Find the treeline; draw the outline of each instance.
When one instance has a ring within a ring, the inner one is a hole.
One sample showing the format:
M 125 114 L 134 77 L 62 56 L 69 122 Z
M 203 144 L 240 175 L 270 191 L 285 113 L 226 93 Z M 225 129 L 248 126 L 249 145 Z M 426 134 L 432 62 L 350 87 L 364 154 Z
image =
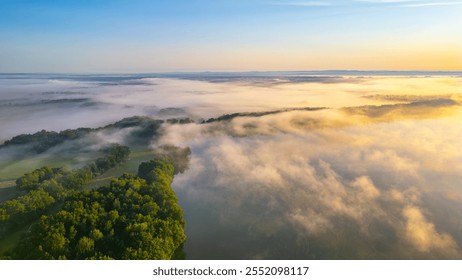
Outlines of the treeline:
M 97 176 L 120 164 L 128 159 L 130 152 L 128 147 L 115 144 L 103 149 L 104 156 L 97 159 L 91 163 L 79 169 L 71 171 L 67 171 L 62 168 L 58 168 L 42 167 L 24 175 L 16 180 L 16 186 L 17 190 L 25 194 L 0 204 L 0 238 L 12 231 L 31 222 L 39 217 L 58 202 L 61 201 L 73 191 L 80 189 L 91 181 L 93 177 Z
M 171 145 L 163 145 L 158 147 L 154 152 L 153 158 L 166 161 L 172 164 L 174 168 L 174 175 L 185 172 L 189 167 L 189 162 L 191 153 L 191 149 L 188 147 L 183 148 Z
M 32 134 L 24 134 L 18 135 L 4 142 L 0 147 L 0 148 L 22 145 L 28 145 L 27 148 L 31 151 L 38 154 L 42 153 L 66 141 L 82 138 L 93 132 L 99 131 L 129 128 L 136 128 L 127 135 L 127 141 L 137 144 L 147 144 L 154 138 L 160 135 L 160 128 L 163 123 L 176 124 L 185 124 L 193 122 L 191 119 L 187 118 L 162 120 L 154 119 L 144 116 L 132 116 L 134 117 L 125 118 L 112 124 L 107 125 L 103 127 L 93 128 L 87 128 L 67 129 L 59 132 L 42 130 Z
M 135 116 L 133 117 L 125 118 L 115 123 L 107 125 L 103 127 L 93 128 L 87 128 L 67 129 L 60 132 L 42 130 L 33 134 L 24 134 L 18 135 L 4 142 L 0 147 L 0 148 L 21 145 L 29 145 L 27 148 L 33 152 L 39 154 L 45 152 L 51 148 L 70 140 L 75 140 L 84 137 L 93 132 L 115 129 L 138 127 L 139 128 L 130 133 L 133 138 L 150 138 L 157 134 L 162 122 L 162 121 L 157 120 L 146 117 Z
M 29 148 L 36 153 L 42 153 L 51 148 L 57 145 L 62 143 L 67 140 L 72 140 L 80 138 L 95 130 L 90 128 L 80 128 L 76 129 L 69 129 L 59 132 L 50 131 L 42 130 L 33 134 L 23 134 L 16 136 L 11 139 L 4 142 L 0 147 L 6 147 L 16 145 L 31 144 L 33 145 Z
M 240 117 L 259 117 L 287 112 L 296 111 L 314 111 L 319 110 L 326 109 L 326 107 L 306 107 L 302 108 L 291 108 L 271 111 L 255 112 L 251 112 L 237 113 L 227 114 L 220 116 L 216 118 L 210 118 L 201 122 L 202 124 L 209 123 L 225 121 L 229 121 L 235 118 Z
M 178 204 L 176 196 L 170 186 L 174 172 L 174 166 L 163 160 L 154 160 L 140 164 L 138 176 L 126 174 L 112 181 L 110 185 L 99 189 L 74 192 L 65 198 L 62 208 L 55 215 L 43 215 L 40 220 L 20 241 L 17 246 L 11 253 L 10 258 L 17 259 L 169 259 L 178 257 L 181 247 L 185 240 L 183 212 Z
M 134 117 L 125 118 L 112 124 L 106 126 L 99 129 L 116 129 L 131 128 L 138 127 L 138 129 L 132 131 L 129 137 L 132 137 L 131 141 L 135 141 L 146 140 L 149 142 L 152 138 L 156 136 L 160 133 L 159 130 L 163 121 L 144 116 L 132 116 Z

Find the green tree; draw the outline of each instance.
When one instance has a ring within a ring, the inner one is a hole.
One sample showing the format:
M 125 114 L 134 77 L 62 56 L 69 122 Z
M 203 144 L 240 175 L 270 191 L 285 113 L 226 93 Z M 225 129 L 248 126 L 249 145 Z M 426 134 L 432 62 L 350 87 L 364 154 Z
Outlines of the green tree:
M 54 215 L 42 216 L 40 223 L 33 227 L 30 233 L 26 234 L 14 252 L 13 258 L 24 259 L 168 259 L 178 256 L 178 252 L 185 240 L 184 221 L 181 209 L 177 203 L 176 196 L 170 186 L 173 175 L 173 166 L 165 161 L 158 160 L 142 164 L 142 171 L 146 173 L 149 178 L 148 183 L 145 179 L 129 174 L 125 174 L 119 178 L 112 181 L 110 185 L 94 190 L 74 192 L 65 199 L 62 209 Z

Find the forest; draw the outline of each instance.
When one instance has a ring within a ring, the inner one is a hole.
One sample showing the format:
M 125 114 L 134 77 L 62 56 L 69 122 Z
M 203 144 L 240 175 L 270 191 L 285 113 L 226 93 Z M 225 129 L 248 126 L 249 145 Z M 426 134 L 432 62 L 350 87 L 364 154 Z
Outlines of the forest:
M 9 248 L 0 248 L 0 258 L 5 259 L 181 259 L 185 257 L 182 248 L 186 238 L 184 230 L 185 223 L 183 213 L 171 184 L 174 175 L 186 169 L 190 150 L 173 147 L 166 147 L 152 155 L 152 159 L 141 163 L 136 175 L 128 173 L 115 177 L 103 186 L 91 187 L 95 179 L 113 169 L 125 164 L 129 160 L 131 152 L 130 147 L 114 143 L 105 145 L 97 151 L 100 156 L 77 168 L 43 166 L 25 174 L 15 181 L 14 197 L 0 203 L 0 245 L 9 244 Z M 29 153 L 43 153 L 54 146 L 83 137 L 96 131 L 132 127 L 139 128 L 130 135 L 132 144 L 144 138 L 154 137 L 162 122 L 142 117 L 131 117 L 101 128 L 94 129 L 86 128 L 53 132 L 43 130 L 33 134 L 19 135 L 5 142 L 0 148 L 18 145 L 30 147 Z

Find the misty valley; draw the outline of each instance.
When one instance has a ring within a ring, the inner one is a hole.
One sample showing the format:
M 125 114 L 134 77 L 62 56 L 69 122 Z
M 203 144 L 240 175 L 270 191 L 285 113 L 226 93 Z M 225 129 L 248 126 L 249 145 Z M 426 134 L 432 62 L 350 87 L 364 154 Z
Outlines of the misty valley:
M 2 244 L 2 257 L 8 259 L 172 259 L 183 258 L 182 245 L 185 241 L 183 213 L 177 202 L 177 198 L 170 185 L 174 174 L 185 171 L 190 150 L 166 146 L 156 153 L 142 152 L 151 156 L 152 160 L 141 162 L 142 157 L 134 155 L 130 157 L 131 148 L 114 143 L 110 143 L 92 151 L 86 151 L 87 157 L 81 162 L 79 167 L 72 170 L 62 167 L 42 167 L 25 174 L 14 181 L 3 181 L 4 196 L 0 205 L 0 244 Z M 93 133 L 117 129 L 138 128 L 130 134 L 129 141 L 135 149 L 143 146 L 144 139 L 155 135 L 160 126 L 159 122 L 148 118 L 132 117 L 101 128 L 94 129 L 88 128 L 70 129 L 57 133 L 43 130 L 31 135 L 18 135 L 0 146 L 0 150 L 19 149 L 22 153 L 16 153 L 12 161 L 21 161 L 44 153 L 55 146 L 64 146 L 66 142 L 75 142 L 59 150 L 71 158 L 85 155 L 84 146 L 87 142 L 77 142 Z M 139 163 L 137 176 L 126 173 L 129 164 Z M 121 173 L 117 178 L 108 171 Z M 61 158 L 62 164 L 67 165 L 65 161 Z
M 191 73 L 110 75 L 0 74 L 0 258 L 8 259 L 462 259 L 462 150 L 460 145 L 462 108 L 462 74 L 458 72 L 396 72 L 320 71 L 308 72 Z

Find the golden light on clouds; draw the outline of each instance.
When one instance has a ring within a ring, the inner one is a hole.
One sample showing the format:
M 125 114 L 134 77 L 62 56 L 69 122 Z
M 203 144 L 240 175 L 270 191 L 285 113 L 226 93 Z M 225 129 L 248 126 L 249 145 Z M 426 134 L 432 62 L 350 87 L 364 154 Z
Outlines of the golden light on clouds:
M 68 102 L 70 89 L 88 90 L 92 94 L 84 94 L 86 104 L 91 102 L 92 106 L 66 106 L 64 112 L 58 108 L 41 103 L 18 106 L 7 100 L 1 114 L 0 131 L 14 135 L 46 125 L 48 130 L 59 131 L 76 122 L 79 126 L 98 127 L 132 115 L 148 115 L 155 118 L 189 117 L 195 121 L 185 124 L 164 122 L 161 133 L 151 140 L 145 149 L 156 149 L 166 144 L 191 148 L 189 169 L 175 176 L 173 186 L 188 216 L 188 243 L 186 248 L 193 258 L 199 258 L 212 251 L 222 257 L 228 253 L 219 241 L 225 237 L 235 254 L 246 258 L 381 259 L 462 259 L 462 236 L 460 230 L 462 195 L 461 187 L 462 151 L 460 141 L 462 135 L 461 76 L 395 75 L 389 72 L 376 77 L 372 71 L 354 75 L 291 73 L 273 73 L 238 73 L 174 74 L 170 77 L 144 76 L 112 77 L 116 82 L 110 84 L 80 81 L 81 76 L 74 80 L 45 80 L 33 86 L 51 94 L 38 95 Z M 131 128 L 113 133 L 97 133 L 81 143 L 130 142 Z M 12 165 L 5 161 L 0 175 L 10 175 Z M 63 145 L 49 150 L 50 156 L 70 147 Z M 6 160 L 14 154 L 2 149 L 0 155 Z M 27 111 L 27 115 L 7 114 L 9 111 Z M 31 90 L 30 84 L 25 84 L 21 90 Z M 203 251 L 203 243 L 210 247 L 210 251 Z M 229 238 L 230 230 L 237 239 Z M 216 245 L 209 240 L 218 240 Z
M 420 252 L 428 252 L 434 250 L 440 250 L 445 252 L 449 255 L 457 256 L 459 248 L 453 238 L 449 234 L 440 233 L 436 230 L 434 224 L 428 222 L 420 209 L 416 207 L 408 206 L 403 210 L 403 214 L 407 221 L 406 228 L 406 236 L 409 242 Z

